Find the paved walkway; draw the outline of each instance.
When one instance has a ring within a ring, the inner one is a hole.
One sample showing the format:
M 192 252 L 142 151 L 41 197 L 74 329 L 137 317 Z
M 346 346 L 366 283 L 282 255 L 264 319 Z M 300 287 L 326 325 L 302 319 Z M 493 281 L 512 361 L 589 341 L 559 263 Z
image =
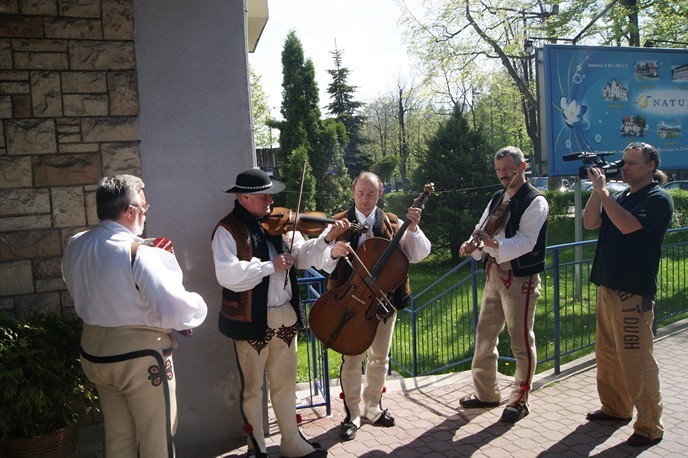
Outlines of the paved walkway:
M 593 359 L 589 357 L 567 366 L 559 376 L 540 376 L 535 382 L 530 402 L 531 414 L 514 425 L 503 424 L 499 420 L 503 408 L 465 410 L 459 406 L 459 398 L 473 391 L 469 372 L 442 376 L 388 380 L 384 403 L 396 420 L 396 427 L 381 429 L 365 423 L 359 430 L 355 441 L 341 442 L 338 437 L 338 428 L 344 417 L 339 387 L 332 387 L 332 417 L 325 417 L 325 407 L 300 410 L 303 433 L 329 451 L 329 457 L 422 457 L 426 458 L 467 456 L 484 457 L 577 457 L 586 456 L 627 457 L 638 456 L 647 457 L 688 456 L 688 321 L 660 329 L 660 336 L 655 345 L 655 354 L 660 367 L 664 409 L 663 420 L 666 432 L 663 441 L 652 447 L 630 447 L 624 442 L 632 433 L 632 422 L 625 425 L 604 425 L 585 421 L 585 413 L 599 408 L 595 382 L 596 370 Z M 234 449 L 186 452 L 179 449 L 179 457 L 240 457 L 246 454 L 244 445 Z M 270 430 L 276 433 L 268 438 L 269 457 L 279 457 L 279 436 L 274 418 L 270 418 Z M 500 385 L 505 396 L 508 392 L 509 380 L 505 377 Z
M 326 417 L 324 407 L 300 410 L 303 433 L 329 451 L 329 457 L 377 457 L 388 456 L 405 458 L 418 457 L 430 458 L 471 456 L 480 457 L 580 457 L 589 456 L 612 457 L 688 457 L 688 320 L 660 329 L 655 345 L 655 354 L 660 367 L 664 411 L 663 418 L 665 432 L 663 441 L 652 447 L 630 447 L 624 442 L 632 433 L 632 422 L 624 425 L 604 425 L 585 421 L 585 413 L 599 408 L 595 379 L 596 371 L 592 355 L 565 366 L 559 376 L 547 375 L 536 377 L 530 402 L 531 414 L 512 426 L 499 422 L 503 408 L 465 410 L 459 406 L 459 398 L 473 391 L 469 372 L 441 376 L 388 379 L 384 405 L 396 419 L 396 427 L 380 428 L 364 423 L 353 442 L 341 442 L 338 437 L 339 425 L 344 418 L 339 386 L 332 386 L 332 416 Z M 180 447 L 177 451 L 178 458 L 225 458 L 246 456 L 245 440 L 238 439 L 224 444 L 186 450 Z M 79 458 L 102 458 L 102 425 L 80 429 Z M 275 420 L 271 416 L 269 425 L 273 435 L 267 438 L 268 451 L 271 458 L 278 457 L 280 438 Z M 504 394 L 508 393 L 510 380 L 505 377 L 499 381 Z

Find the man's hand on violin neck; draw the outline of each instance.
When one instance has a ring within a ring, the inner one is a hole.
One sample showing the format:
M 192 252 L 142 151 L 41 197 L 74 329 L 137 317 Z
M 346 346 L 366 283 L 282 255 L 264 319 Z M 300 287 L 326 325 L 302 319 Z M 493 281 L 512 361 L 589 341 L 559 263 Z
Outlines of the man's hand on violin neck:
M 349 221 L 345 218 L 337 221 L 331 225 L 328 233 L 325 238 L 325 242 L 330 243 L 335 240 L 341 235 L 343 234 L 349 229 L 350 225 Z
M 294 257 L 289 253 L 284 253 L 279 255 L 272 260 L 274 266 L 275 272 L 279 272 L 284 270 L 288 270 L 292 265 L 294 261 Z

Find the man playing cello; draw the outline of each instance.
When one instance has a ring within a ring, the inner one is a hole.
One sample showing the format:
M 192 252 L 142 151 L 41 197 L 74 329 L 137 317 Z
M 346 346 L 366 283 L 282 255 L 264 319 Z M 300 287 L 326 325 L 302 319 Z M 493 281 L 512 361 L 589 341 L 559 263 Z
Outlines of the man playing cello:
M 476 330 L 476 339 L 472 370 L 475 393 L 459 400 L 463 408 L 478 408 L 495 407 L 500 404 L 501 396 L 497 382 L 498 338 L 506 323 L 510 336 L 512 352 L 516 360 L 514 384 L 500 421 L 514 423 L 529 414 L 528 396 L 537 361 L 534 332 L 535 306 L 540 293 L 540 274 L 544 269 L 545 261 L 548 203 L 544 196 L 525 180 L 526 163 L 522 150 L 516 147 L 508 146 L 499 150 L 494 156 L 495 172 L 505 188 L 491 199 L 470 239 L 462 244 L 459 251 L 462 256 L 471 254 L 477 261 L 486 257 L 486 279 L 479 318 Z M 486 223 L 497 208 L 506 211 L 503 227 L 491 228 L 492 234 L 484 229 Z
M 362 384 L 361 365 L 366 356 L 366 351 L 358 355 L 342 355 L 340 378 L 346 417 L 340 428 L 340 438 L 346 441 L 354 439 L 361 424 L 360 402 L 362 393 L 364 406 L 363 417 L 375 426 L 390 427 L 394 425 L 394 419 L 387 410 L 382 409 L 381 400 L 388 367 L 390 349 L 396 317 L 396 310 L 406 307 L 412 301 L 407 277 L 393 294 L 391 307 L 388 315 L 379 321 L 373 341 L 367 351 L 366 377 L 365 388 L 361 394 Z M 352 192 L 355 205 L 348 210 L 333 216 L 334 220 L 357 222 L 359 226 L 371 228 L 360 234 L 349 230 L 335 240 L 348 242 L 354 252 L 369 237 L 381 237 L 391 240 L 399 230 L 402 223 L 396 215 L 382 211 L 377 204 L 383 193 L 382 183 L 378 176 L 369 172 L 364 172 L 353 180 Z M 431 244 L 418 225 L 422 209 L 411 207 L 406 217 L 410 222 L 399 244 L 411 263 L 421 262 L 430 252 Z M 353 271 L 346 260 L 340 259 L 328 282 L 328 289 L 332 289 L 344 284 Z M 323 233 L 324 240 L 330 243 L 333 239 L 330 229 Z

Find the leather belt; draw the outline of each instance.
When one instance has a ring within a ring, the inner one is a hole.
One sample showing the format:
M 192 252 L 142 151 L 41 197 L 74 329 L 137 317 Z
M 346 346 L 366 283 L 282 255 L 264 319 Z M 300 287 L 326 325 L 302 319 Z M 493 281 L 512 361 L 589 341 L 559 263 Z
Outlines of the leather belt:
M 497 264 L 496 258 L 486 253 L 484 254 L 486 263 L 492 263 L 497 265 L 502 271 L 507 271 L 512 270 L 510 262 L 498 263 Z

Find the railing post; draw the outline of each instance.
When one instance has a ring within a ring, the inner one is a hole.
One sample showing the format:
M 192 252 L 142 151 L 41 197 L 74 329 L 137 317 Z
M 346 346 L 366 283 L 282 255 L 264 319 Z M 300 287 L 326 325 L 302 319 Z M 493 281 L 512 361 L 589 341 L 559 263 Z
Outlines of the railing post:
M 554 248 L 553 253 L 553 293 L 554 297 L 553 304 L 554 309 L 553 311 L 554 319 L 553 328 L 554 350 L 554 373 L 559 375 L 560 371 L 561 356 L 560 339 L 560 290 L 559 283 L 560 279 L 559 250 Z
M 418 351 L 417 331 L 416 308 L 416 301 L 414 296 L 412 301 L 411 318 L 411 337 L 412 341 L 411 345 L 412 349 L 412 373 L 415 378 L 418 374 L 418 357 L 417 359 Z

